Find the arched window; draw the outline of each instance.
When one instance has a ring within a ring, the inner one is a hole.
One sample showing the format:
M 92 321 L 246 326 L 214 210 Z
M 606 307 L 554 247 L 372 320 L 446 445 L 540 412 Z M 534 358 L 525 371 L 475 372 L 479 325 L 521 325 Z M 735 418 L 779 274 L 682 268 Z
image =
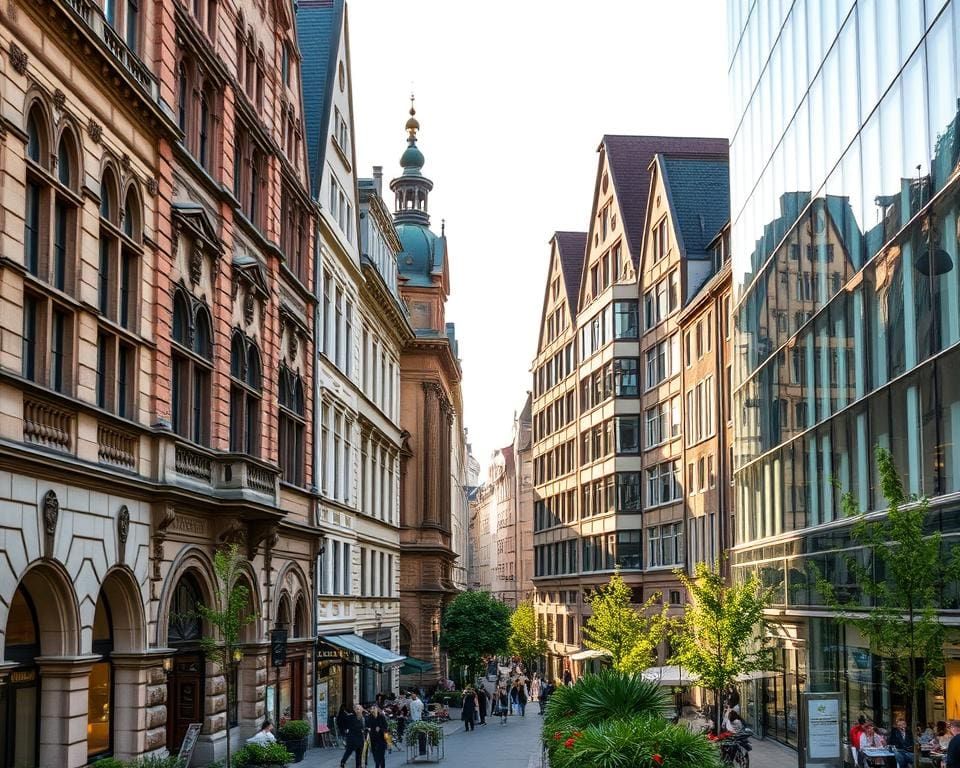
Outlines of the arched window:
M 230 435 L 231 451 L 255 455 L 259 454 L 260 422 L 261 379 L 260 357 L 256 345 L 237 330 L 233 337 L 231 347 L 231 394 Z
M 305 602 L 301 594 L 296 603 L 291 632 L 292 637 L 307 637 L 311 635 L 307 630 L 307 614 Z
M 75 293 L 80 197 L 76 191 L 79 179 L 79 157 L 73 132 L 66 128 L 55 145 L 51 141 L 50 121 L 42 103 L 38 99 L 28 108 L 26 124 L 23 251 L 24 267 L 45 286 L 33 281 L 26 283 L 23 297 L 22 370 L 24 377 L 65 394 L 71 394 L 74 378 L 74 309 L 59 293 Z M 62 158 L 65 162 L 59 171 L 52 165 Z M 51 158 L 51 149 L 56 146 L 56 157 Z
M 197 612 L 197 606 L 202 603 L 201 593 L 195 579 L 191 574 L 187 573 L 180 577 L 172 597 L 168 621 L 168 644 L 196 643 L 201 637 L 201 622 Z
M 251 173 L 250 179 L 248 217 L 253 224 L 259 225 L 259 186 L 261 182 L 261 169 L 262 155 L 258 150 L 254 149 L 252 154 L 250 167 Z
M 189 315 L 186 305 L 187 301 L 182 292 L 176 291 L 174 298 L 173 318 L 172 375 L 172 425 L 177 434 L 202 445 L 208 445 L 210 436 L 210 410 L 212 363 L 213 356 L 210 314 L 203 305 L 196 308 L 192 328 L 187 325 Z
M 278 384 L 278 455 L 282 480 L 298 486 L 304 486 L 304 456 L 305 410 L 302 379 L 299 375 L 285 366 L 281 366 Z
M 89 679 L 88 700 L 87 753 L 90 763 L 94 757 L 100 757 L 112 753 L 112 724 L 113 672 L 110 656 L 114 649 L 112 613 L 105 595 L 102 590 L 97 601 L 94 618 L 92 651 L 102 658 L 92 665 Z
M 198 125 L 198 139 L 197 158 L 202 166 L 207 167 L 210 154 L 209 139 L 210 141 L 210 111 L 209 98 L 207 93 L 204 89 L 200 96 L 200 105 Z

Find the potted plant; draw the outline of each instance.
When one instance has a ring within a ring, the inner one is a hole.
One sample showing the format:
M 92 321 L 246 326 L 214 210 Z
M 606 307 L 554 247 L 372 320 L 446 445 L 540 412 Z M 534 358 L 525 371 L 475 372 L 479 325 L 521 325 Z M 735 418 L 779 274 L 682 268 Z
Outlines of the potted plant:
M 307 740 L 311 730 L 309 723 L 303 720 L 290 720 L 284 724 L 279 728 L 277 736 L 279 742 L 285 746 L 294 756 L 293 762 L 299 762 L 303 759 L 307 746 Z
M 250 766 L 261 766 L 265 768 L 284 768 L 293 761 L 293 757 L 283 744 L 277 743 L 264 746 L 252 743 L 248 743 L 233 756 L 233 767 L 238 768 L 246 768 Z

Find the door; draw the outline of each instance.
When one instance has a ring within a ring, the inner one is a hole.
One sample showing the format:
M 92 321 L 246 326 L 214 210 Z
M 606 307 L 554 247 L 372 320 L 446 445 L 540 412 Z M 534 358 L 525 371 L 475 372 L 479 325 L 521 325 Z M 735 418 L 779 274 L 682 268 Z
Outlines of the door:
M 168 681 L 168 711 L 167 748 L 173 755 L 178 754 L 181 744 L 190 724 L 202 722 L 203 683 L 202 676 L 202 660 L 200 655 L 178 656 L 174 661 L 174 668 Z
M 290 663 L 291 689 L 290 715 L 291 719 L 300 720 L 303 718 L 303 690 L 304 668 L 304 658 L 293 658 Z

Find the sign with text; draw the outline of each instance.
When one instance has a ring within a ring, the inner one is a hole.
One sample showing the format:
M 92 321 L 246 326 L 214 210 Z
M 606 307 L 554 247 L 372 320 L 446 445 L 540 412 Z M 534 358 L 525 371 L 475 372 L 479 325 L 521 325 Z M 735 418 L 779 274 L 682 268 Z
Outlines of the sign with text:
M 273 667 L 281 667 L 286 665 L 287 641 L 287 628 L 274 628 L 271 632 L 271 662 Z
M 328 689 L 328 682 L 324 681 L 317 684 L 316 718 L 317 729 L 317 733 L 324 733 L 329 731 L 328 722 L 329 712 Z
M 189 766 L 196 743 L 202 727 L 202 723 L 191 723 L 188 727 L 178 755 L 179 764 L 185 766 Z
M 817 693 L 803 692 L 802 696 L 803 704 L 804 749 L 805 765 L 818 765 L 829 766 L 840 765 L 842 758 L 842 734 L 840 694 L 835 692 L 825 693 Z

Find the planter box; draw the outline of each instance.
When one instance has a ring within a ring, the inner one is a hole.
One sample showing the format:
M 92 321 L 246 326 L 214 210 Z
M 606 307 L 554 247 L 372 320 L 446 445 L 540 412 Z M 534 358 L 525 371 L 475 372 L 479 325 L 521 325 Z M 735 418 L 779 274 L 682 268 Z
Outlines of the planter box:
M 407 752 L 406 763 L 433 763 L 440 762 L 444 757 L 443 733 L 440 732 L 437 744 L 431 744 L 428 734 L 412 734 L 404 740 Z
M 305 737 L 300 739 L 290 740 L 279 739 L 278 741 L 285 746 L 288 751 L 294 755 L 293 763 L 298 763 L 303 760 L 307 746 L 308 737 Z

